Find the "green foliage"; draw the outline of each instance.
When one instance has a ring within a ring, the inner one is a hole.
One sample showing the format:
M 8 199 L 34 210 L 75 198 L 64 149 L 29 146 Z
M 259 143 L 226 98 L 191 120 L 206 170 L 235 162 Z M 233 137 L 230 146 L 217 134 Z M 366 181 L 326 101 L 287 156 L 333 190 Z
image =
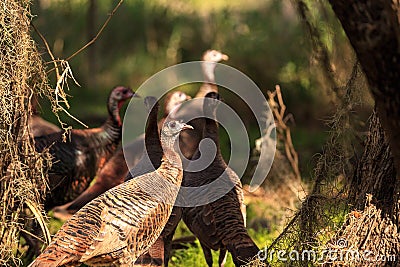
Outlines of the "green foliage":
M 172 64 L 190 60 L 199 60 L 203 51 L 211 47 L 222 50 L 232 57 L 228 64 L 238 68 L 250 76 L 258 84 L 265 88 L 284 83 L 290 88 L 297 90 L 304 88 L 304 80 L 308 80 L 306 86 L 311 87 L 314 80 L 310 74 L 301 74 L 308 75 L 308 79 L 302 78 L 301 84 L 297 79 L 287 80 L 279 74 L 287 68 L 288 63 L 294 62 L 297 67 L 296 73 L 307 69 L 308 63 L 309 48 L 303 37 L 302 28 L 292 7 L 280 1 L 253 2 L 245 4 L 246 8 L 240 8 L 223 1 L 205 5 L 200 1 L 194 1 L 189 5 L 176 1 L 166 4 L 162 1 L 151 1 L 131 0 L 124 3 L 114 16 L 104 32 L 93 46 L 96 50 L 98 73 L 95 77 L 88 77 L 87 51 L 69 61 L 78 81 L 86 88 L 89 79 L 96 79 L 102 88 L 89 88 L 104 94 L 109 88 L 118 83 L 127 84 L 136 87 L 156 72 Z M 37 17 L 33 22 L 45 35 L 56 57 L 65 58 L 77 50 L 89 39 L 86 32 L 88 1 L 57 1 L 47 6 L 36 4 L 32 8 Z M 97 23 L 99 28 L 116 1 L 99 1 Z M 177 5 L 184 5 L 188 8 L 178 9 Z M 74 95 L 79 95 L 83 90 L 79 90 Z
M 202 249 L 198 240 L 196 240 L 194 245 L 189 246 L 185 249 L 178 250 L 174 251 L 171 257 L 170 262 L 170 266 L 178 267 L 189 266 L 207 266 L 203 254 Z M 277 232 L 271 233 L 266 229 L 260 229 L 256 231 L 252 229 L 249 229 L 249 233 L 253 240 L 258 245 L 260 249 L 264 248 L 267 244 L 271 243 L 273 239 L 277 236 Z M 228 267 L 234 267 L 234 265 L 231 256 L 229 252 L 228 255 L 225 266 Z M 215 267 L 218 262 L 219 252 L 212 251 L 213 256 L 213 260 Z
M 192 235 L 190 231 L 187 227 L 183 221 L 179 221 L 181 222 L 179 223 L 174 235 L 174 238 L 180 238 L 186 236 Z
M 98 126 L 106 115 L 105 100 L 109 91 L 114 85 L 123 84 L 136 88 L 152 75 L 166 67 L 177 63 L 200 59 L 204 50 L 211 48 L 220 49 L 229 55 L 230 59 L 226 64 L 237 68 L 249 76 L 263 91 L 272 90 L 275 84 L 280 84 L 288 110 L 295 115 L 297 125 L 321 127 L 321 117 L 331 113 L 329 98 L 321 89 L 325 87 L 320 68 L 312 51 L 312 42 L 309 34 L 298 17 L 295 6 L 290 0 L 246 1 L 199 1 L 125 0 L 99 38 L 89 49 L 94 49 L 96 72 L 93 76 L 89 69 L 88 49 L 71 59 L 70 64 L 75 76 L 82 88 L 71 84 L 70 96 L 71 113 L 91 127 Z M 88 36 L 88 0 L 60 1 L 37 0 L 33 2 L 32 13 L 37 15 L 32 22 L 45 36 L 56 58 L 67 58 L 94 36 Z M 332 11 L 320 2 L 309 1 L 313 21 L 321 33 L 321 38 L 332 55 L 336 55 L 337 48 L 346 45 L 343 33 L 333 15 Z M 245 104 L 224 90 L 222 94 L 227 104 L 240 111 L 240 115 L 249 130 L 251 145 L 259 135 L 254 120 Z M 114 0 L 96 1 L 97 5 L 96 26 L 94 32 L 98 30 L 118 1 Z M 44 117 L 55 123 L 55 118 L 49 111 L 49 103 L 42 103 Z M 311 156 L 320 150 L 320 146 L 313 145 L 302 164 L 309 164 Z M 222 135 L 224 158 L 229 157 L 228 148 L 229 142 Z M 198 84 L 185 87 L 192 96 L 197 89 Z M 75 127 L 82 127 L 66 116 L 62 117 Z M 44 57 L 49 60 L 43 45 L 41 45 Z M 339 58 L 342 62 L 347 55 L 340 54 Z M 33 34 L 38 43 L 42 44 L 41 40 Z M 93 88 L 87 87 L 94 84 L 98 84 Z M 52 76 L 52 84 L 56 84 Z
M 57 232 L 61 227 L 64 223 L 65 221 L 58 219 L 57 219 L 53 217 L 53 213 L 51 210 L 48 215 L 50 216 L 49 225 L 49 230 L 52 235 L 56 234 Z
M 200 244 L 197 239 L 194 244 L 196 245 L 190 246 L 189 244 L 188 248 L 180 250 L 176 250 L 171 257 L 170 261 L 170 265 L 178 267 L 179 266 L 206 266 L 206 263 L 200 245 Z
M 328 136 L 328 127 L 321 128 L 323 127 L 304 127 L 297 125 L 293 129 L 293 143 L 296 149 L 302 153 L 299 156 L 299 162 L 301 169 L 302 176 L 305 181 L 309 181 L 312 176 L 315 160 L 316 162 L 316 157 L 315 153 L 321 149 L 327 140 Z

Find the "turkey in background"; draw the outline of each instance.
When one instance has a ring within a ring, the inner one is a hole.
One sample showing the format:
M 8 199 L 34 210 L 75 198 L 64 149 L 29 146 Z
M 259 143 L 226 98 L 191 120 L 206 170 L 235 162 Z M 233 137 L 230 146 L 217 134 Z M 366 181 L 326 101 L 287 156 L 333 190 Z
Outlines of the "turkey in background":
M 74 199 L 87 188 L 99 169 L 108 161 L 115 151 L 121 140 L 122 122 L 119 112 L 123 104 L 129 99 L 134 96 L 134 92 L 129 88 L 118 86 L 112 90 L 107 101 L 107 105 L 109 116 L 105 123 L 100 128 L 84 129 L 74 129 L 66 133 L 66 139 L 64 143 L 62 131 L 45 136 L 35 137 L 35 147 L 38 152 L 48 149 L 53 158 L 51 167 L 49 171 L 49 193 L 46 197 L 45 202 L 45 209 L 49 210 L 55 206 L 64 204 Z
M 50 244 L 43 252 L 30 266 L 61 266 L 65 265 L 72 266 L 84 263 L 90 265 L 115 265 L 132 266 L 138 257 L 144 253 L 154 243 L 164 227 L 169 217 L 183 177 L 183 170 L 179 155 L 174 149 L 175 142 L 182 130 L 194 128 L 190 126 L 176 121 L 171 121 L 165 124 L 161 132 L 161 141 L 164 151 L 162 163 L 157 170 L 138 177 L 113 188 L 91 201 L 76 213 L 69 221 L 65 223 L 57 233 Z

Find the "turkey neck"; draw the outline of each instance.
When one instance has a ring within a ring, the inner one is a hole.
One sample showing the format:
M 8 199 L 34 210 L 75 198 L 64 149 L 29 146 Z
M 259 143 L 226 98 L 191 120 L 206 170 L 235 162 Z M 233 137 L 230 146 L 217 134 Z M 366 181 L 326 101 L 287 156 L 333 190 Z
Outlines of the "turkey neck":
M 115 141 L 119 141 L 121 134 L 121 130 L 122 124 L 119 112 L 122 105 L 123 105 L 124 101 L 122 100 L 118 101 L 114 99 L 109 99 L 108 102 L 108 110 L 109 116 L 103 127 L 102 127 L 111 139 Z
M 206 62 L 202 62 L 202 67 L 203 73 L 205 80 L 206 84 L 207 83 L 215 84 L 215 73 L 216 63 L 214 62 L 204 61 Z
M 176 140 L 179 134 L 172 136 L 164 136 L 164 134 L 161 134 L 161 141 L 164 154 L 162 158 L 161 167 L 157 170 L 162 173 L 167 180 L 169 180 L 176 185 L 180 185 L 182 180 L 183 173 L 182 164 L 179 154 L 175 151 L 174 146 Z
M 218 132 L 219 128 L 216 118 L 215 109 L 214 111 L 213 109 L 211 114 L 213 114 L 212 118 L 205 118 L 205 126 L 203 130 L 203 138 L 209 138 L 214 141 L 214 142 L 216 146 L 216 156 L 214 161 L 218 161 L 225 166 L 226 166 L 226 164 L 223 158 L 221 153 L 219 140 L 219 136 Z
M 215 83 L 215 73 L 216 63 L 214 62 L 202 62 L 202 68 L 203 74 L 205 81 L 201 87 L 200 87 L 199 91 L 196 96 L 197 97 L 203 97 L 209 92 L 218 92 L 218 88 L 216 84 Z
M 163 112 L 164 114 L 162 119 L 165 120 L 170 114 L 174 108 L 176 104 L 174 103 L 169 99 L 170 100 L 165 101 L 164 112 Z
M 159 105 L 160 104 L 156 103 L 151 110 L 149 114 L 148 123 L 146 127 L 145 134 L 145 145 L 147 154 L 151 161 L 153 165 L 157 168 L 160 164 L 163 152 L 162 146 L 160 140 L 158 126 L 157 116 L 158 116 Z

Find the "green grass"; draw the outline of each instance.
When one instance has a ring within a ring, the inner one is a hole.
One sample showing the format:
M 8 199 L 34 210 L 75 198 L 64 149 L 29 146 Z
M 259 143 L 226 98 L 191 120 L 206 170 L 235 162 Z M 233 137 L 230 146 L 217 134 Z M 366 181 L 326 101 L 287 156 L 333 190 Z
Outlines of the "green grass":
M 202 249 L 198 240 L 197 239 L 193 245 L 187 245 L 186 249 L 173 250 L 169 265 L 174 267 L 195 266 L 207 266 Z M 253 229 L 248 229 L 249 234 L 260 249 L 262 249 L 266 246 L 271 243 L 274 238 L 278 235 L 278 231 L 273 226 L 274 230 L 271 231 L 265 228 L 259 228 L 257 231 Z M 57 232 L 64 222 L 61 220 L 56 219 L 52 217 L 52 212 L 49 212 L 50 219 L 49 224 L 49 229 L 51 234 L 55 234 Z M 192 235 L 192 234 L 181 220 L 175 233 L 174 238 L 178 238 Z M 255 219 L 259 213 L 259 209 L 255 210 L 250 206 L 248 214 L 248 219 L 251 220 Z M 217 266 L 219 254 L 217 251 L 212 251 L 214 265 Z M 231 255 L 228 253 L 227 260 L 225 266 L 230 267 L 234 266 Z M 267 205 L 260 208 L 263 209 L 268 209 Z M 270 209 L 269 211 L 265 213 L 270 213 Z
M 170 260 L 170 266 L 178 267 L 193 266 L 207 266 L 200 244 L 198 240 L 196 240 L 194 245 L 189 245 L 186 249 L 174 250 Z M 257 231 L 253 229 L 249 229 L 249 234 L 260 249 L 262 249 L 267 245 L 271 243 L 273 239 L 277 236 L 277 231 L 271 232 L 266 229 L 261 229 Z M 228 256 L 226 262 L 225 267 L 235 267 L 231 256 L 228 252 Z M 220 252 L 212 251 L 213 256 L 213 260 L 214 266 L 217 266 L 219 254 Z
M 201 248 L 199 243 L 197 239 L 194 245 L 190 245 L 185 249 L 178 250 L 174 251 L 172 257 L 171 255 L 170 264 L 172 266 L 202 266 L 206 266 L 206 262 L 205 262 Z

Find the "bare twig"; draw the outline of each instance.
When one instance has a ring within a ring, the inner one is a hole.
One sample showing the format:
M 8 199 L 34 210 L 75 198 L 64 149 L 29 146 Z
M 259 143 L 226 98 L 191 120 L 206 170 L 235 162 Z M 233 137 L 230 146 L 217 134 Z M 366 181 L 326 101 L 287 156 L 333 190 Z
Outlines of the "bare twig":
M 89 127 L 66 110 L 70 108 L 64 89 L 63 88 L 65 84 L 69 90 L 67 79 L 70 78 L 74 81 L 74 83 L 80 86 L 74 77 L 72 71 L 68 62 L 68 59 L 66 60 L 55 59 L 54 55 L 51 50 L 46 39 L 36 27 L 32 22 L 31 25 L 39 36 L 43 42 L 52 60 L 51 62 L 54 64 L 54 68 L 49 71 L 55 70 L 56 74 L 56 87 L 54 91 L 55 101 L 51 101 L 53 106 L 53 111 L 57 118 L 62 128 L 66 131 L 71 128 L 65 124 L 58 115 L 58 111 L 61 111 L 65 113 L 70 117 L 85 127 L 87 128 Z M 65 108 L 60 104 L 64 104 L 67 108 Z M 101 32 L 96 35 L 98 37 Z M 60 75 L 60 70 L 62 72 Z M 61 98 L 61 101 L 58 99 Z M 103 27 L 101 31 L 104 29 Z
M 32 22 L 31 21 L 31 25 L 35 31 L 41 39 L 45 46 L 47 51 L 51 58 L 54 65 L 54 69 L 56 72 L 56 79 L 58 80 L 60 76 L 59 73 L 59 69 L 57 64 L 58 60 L 55 60 L 55 58 L 46 39 L 45 38 Z
M 124 0 L 120 0 L 118 3 L 109 15 L 107 19 L 104 23 L 99 31 L 94 38 L 81 48 L 72 54 L 72 55 L 65 59 L 67 60 L 67 61 L 71 59 L 91 45 L 96 41 L 106 27 L 110 21 L 112 17 L 121 5 Z
M 300 180 L 301 176 L 298 165 L 298 155 L 293 145 L 290 128 L 286 123 L 289 119 L 288 115 L 289 116 L 294 117 L 290 114 L 285 116 L 286 108 L 283 99 L 280 87 L 279 85 L 276 85 L 274 92 L 268 92 L 268 103 L 272 109 L 273 115 L 274 113 L 275 122 L 277 126 L 278 138 L 282 139 L 285 149 L 286 156 L 290 163 L 296 178 Z M 277 98 L 277 103 L 275 98 Z
M 68 61 L 83 51 L 88 47 L 94 43 L 99 37 L 106 27 L 115 13 L 122 4 L 124 0 L 120 0 L 118 3 L 111 12 L 106 20 L 94 38 L 92 39 L 82 47 L 75 52 L 64 60 L 60 60 L 63 61 Z M 56 67 L 47 71 L 47 73 L 50 73 L 58 67 Z M 53 61 L 57 61 L 55 60 L 53 59 Z

